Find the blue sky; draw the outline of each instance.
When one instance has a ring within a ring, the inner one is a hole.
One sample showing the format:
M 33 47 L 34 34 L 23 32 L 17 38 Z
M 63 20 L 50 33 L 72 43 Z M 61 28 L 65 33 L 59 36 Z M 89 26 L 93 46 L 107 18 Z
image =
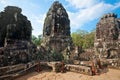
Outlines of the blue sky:
M 102 15 L 106 13 L 110 13 L 113 12 L 117 14 L 119 19 L 120 17 L 120 0 L 58 0 L 59 2 L 63 4 L 63 5 L 67 11 L 69 16 L 70 22 L 71 32 L 73 32 L 79 29 L 90 31 L 96 28 L 96 25 Z M 43 26 L 45 17 L 48 10 L 52 4 L 55 0 L 0 0 L 0 11 L 3 11 L 5 7 L 9 5 L 12 6 L 17 6 L 21 8 L 22 8 L 22 12 L 25 16 L 29 17 L 28 18 L 31 22 L 33 29 L 32 34 L 38 36 L 36 35 L 42 34 Z

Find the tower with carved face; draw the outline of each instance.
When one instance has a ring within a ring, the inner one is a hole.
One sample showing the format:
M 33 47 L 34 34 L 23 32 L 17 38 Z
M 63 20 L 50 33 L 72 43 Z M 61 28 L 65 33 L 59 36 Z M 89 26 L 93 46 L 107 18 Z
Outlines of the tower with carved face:
M 61 52 L 62 51 L 72 44 L 72 39 L 70 35 L 70 21 L 67 13 L 65 9 L 62 5 L 62 4 L 57 1 L 55 1 L 52 5 L 48 11 L 44 22 L 43 33 L 43 41 L 42 45 L 46 47 L 48 47 L 53 50 L 57 52 Z
M 95 41 L 94 46 L 95 44 L 95 49 L 96 53 L 98 53 L 102 56 L 108 58 L 112 58 L 119 57 L 120 53 L 119 49 L 120 51 L 120 23 L 119 19 L 118 19 L 116 14 L 112 13 L 108 13 L 110 14 L 106 14 L 102 17 L 97 25 L 96 30 Z

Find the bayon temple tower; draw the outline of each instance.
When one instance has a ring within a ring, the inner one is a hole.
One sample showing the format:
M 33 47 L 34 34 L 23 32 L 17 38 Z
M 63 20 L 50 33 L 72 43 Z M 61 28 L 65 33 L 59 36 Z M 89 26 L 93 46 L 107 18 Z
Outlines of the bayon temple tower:
M 42 46 L 43 46 L 57 52 L 61 52 L 72 45 L 72 39 L 70 35 L 70 21 L 67 13 L 65 9 L 62 5 L 62 4 L 57 1 L 55 1 L 49 9 L 46 16 L 44 23 L 43 32 L 43 41 Z

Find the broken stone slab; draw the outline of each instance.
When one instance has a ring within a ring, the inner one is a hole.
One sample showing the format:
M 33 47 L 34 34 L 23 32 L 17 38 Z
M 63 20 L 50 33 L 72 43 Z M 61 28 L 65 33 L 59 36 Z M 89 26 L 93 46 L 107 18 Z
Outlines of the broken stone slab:
M 89 75 L 92 75 L 92 72 L 90 67 L 78 65 L 66 64 L 66 68 L 69 72 L 70 71 L 76 72 Z

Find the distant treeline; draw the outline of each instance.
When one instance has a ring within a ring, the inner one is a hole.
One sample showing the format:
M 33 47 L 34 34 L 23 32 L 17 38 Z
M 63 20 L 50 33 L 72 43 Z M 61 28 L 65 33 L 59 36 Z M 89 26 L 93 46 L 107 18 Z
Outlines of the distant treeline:
M 93 48 L 94 44 L 94 42 L 95 30 L 93 30 L 89 32 L 88 32 L 84 30 L 77 30 L 77 31 L 72 33 L 71 35 L 73 42 L 75 46 L 80 46 L 84 49 L 91 48 Z M 42 35 L 38 35 L 37 37 L 33 35 L 32 38 L 33 43 L 36 45 L 40 45 L 42 41 Z
M 89 32 L 88 32 L 84 30 L 77 30 L 77 31 L 72 33 L 71 35 L 73 40 L 74 45 L 76 46 L 80 46 L 84 49 L 91 48 L 93 48 L 94 44 L 94 42 L 95 30 L 93 30 Z

